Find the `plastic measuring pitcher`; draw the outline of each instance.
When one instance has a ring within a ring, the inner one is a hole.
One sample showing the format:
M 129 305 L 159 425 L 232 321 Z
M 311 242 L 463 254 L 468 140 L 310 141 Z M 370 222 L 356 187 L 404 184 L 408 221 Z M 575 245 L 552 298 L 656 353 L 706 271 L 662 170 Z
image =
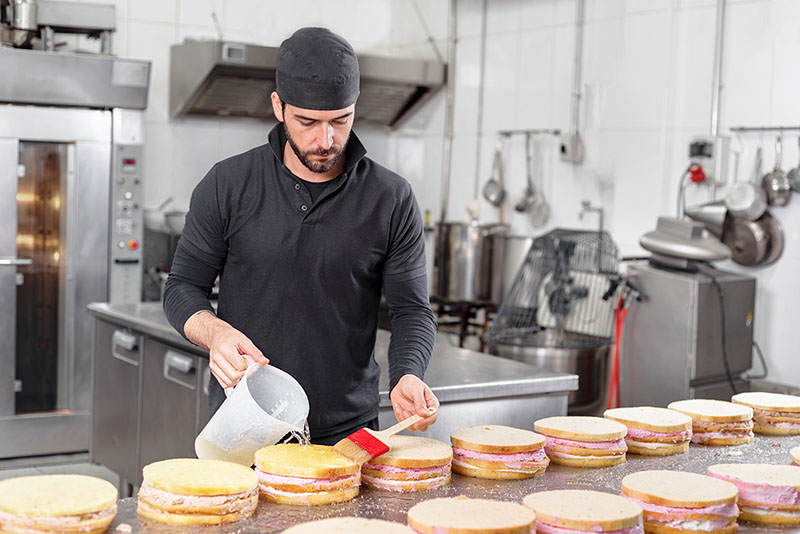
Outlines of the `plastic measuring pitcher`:
M 249 467 L 253 464 L 254 454 L 260 448 L 275 444 L 291 431 L 302 433 L 309 410 L 309 402 L 303 389 L 293 377 L 271 365 L 254 364 L 249 366 L 244 376 L 195 440 L 195 451 L 199 459 L 215 459 L 235 462 Z

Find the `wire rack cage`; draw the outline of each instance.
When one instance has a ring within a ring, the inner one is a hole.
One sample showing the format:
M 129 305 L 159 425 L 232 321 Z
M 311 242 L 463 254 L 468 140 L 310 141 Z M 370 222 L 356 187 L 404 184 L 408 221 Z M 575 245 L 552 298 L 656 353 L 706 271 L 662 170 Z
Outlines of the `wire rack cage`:
M 507 294 L 502 301 L 497 314 L 487 335 L 487 342 L 526 346 L 539 346 L 546 341 L 546 346 L 573 347 L 592 346 L 603 340 L 608 341 L 612 337 L 617 292 L 620 281 L 618 269 L 618 248 L 607 232 L 556 229 L 534 240 Z

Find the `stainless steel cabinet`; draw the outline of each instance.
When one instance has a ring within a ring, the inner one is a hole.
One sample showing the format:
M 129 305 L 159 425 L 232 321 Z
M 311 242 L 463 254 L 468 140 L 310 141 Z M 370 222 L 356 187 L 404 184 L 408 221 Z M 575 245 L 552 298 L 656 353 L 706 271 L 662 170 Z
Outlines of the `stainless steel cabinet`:
M 141 466 L 163 459 L 185 457 L 194 457 L 194 439 L 196 435 L 198 391 L 201 374 L 198 369 L 198 357 L 146 337 L 141 403 L 142 411 L 140 439 L 141 443 L 140 462 Z
M 120 489 L 126 497 L 141 484 L 143 467 L 149 463 L 168 458 L 194 457 L 194 438 L 208 421 L 208 382 L 210 375 L 207 359 L 177 347 L 159 342 L 140 332 L 102 320 L 96 320 L 94 346 L 94 400 L 90 452 L 92 461 L 103 464 L 121 476 Z
M 112 469 L 125 481 L 136 484 L 140 475 L 138 452 L 139 398 L 140 377 L 142 368 L 142 336 L 125 328 L 96 320 L 94 346 L 94 383 L 91 443 L 91 459 Z

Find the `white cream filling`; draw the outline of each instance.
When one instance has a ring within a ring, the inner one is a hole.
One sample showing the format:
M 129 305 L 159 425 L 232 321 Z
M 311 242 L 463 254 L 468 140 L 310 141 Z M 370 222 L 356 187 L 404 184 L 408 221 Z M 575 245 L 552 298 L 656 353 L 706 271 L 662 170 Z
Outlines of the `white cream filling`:
M 485 468 L 478 467 L 458 461 L 459 460 L 453 460 L 453 465 L 457 465 L 466 469 L 481 470 L 488 470 L 498 472 L 525 473 L 535 473 L 539 471 L 545 467 L 543 465 L 541 468 L 531 469 L 507 469 Z
M 683 530 L 691 530 L 707 532 L 712 532 L 724 528 L 731 520 L 692 520 L 684 521 L 674 520 L 672 521 L 648 521 L 646 522 L 652 525 L 664 525 L 673 528 Z
M 450 477 L 449 473 L 445 475 L 433 478 L 424 479 L 402 480 L 391 480 L 384 478 L 366 475 L 362 475 L 362 480 L 372 483 L 378 486 L 397 487 L 401 488 L 406 486 L 418 484 L 429 484 L 434 485 L 438 483 L 446 481 Z
M 800 517 L 800 510 L 795 511 L 787 510 L 775 510 L 763 508 L 747 506 L 742 506 L 740 511 L 751 513 L 757 515 L 776 515 L 794 518 L 796 517 Z
M 259 483 L 259 487 L 262 492 L 270 495 L 290 497 L 298 498 L 319 495 L 327 495 L 341 492 L 353 487 L 357 487 L 357 485 L 344 488 L 338 490 L 328 491 L 298 492 L 291 492 L 279 490 Z
M 683 442 L 673 443 L 647 442 L 642 442 L 627 438 L 626 441 L 630 446 L 652 449 L 666 448 L 673 447 L 682 443 Z
M 616 454 L 607 456 L 587 456 L 573 455 L 559 452 L 558 454 L 554 454 L 553 457 L 558 458 L 579 459 L 583 460 L 594 459 L 598 459 L 609 460 L 624 457 L 624 453 L 620 454 Z

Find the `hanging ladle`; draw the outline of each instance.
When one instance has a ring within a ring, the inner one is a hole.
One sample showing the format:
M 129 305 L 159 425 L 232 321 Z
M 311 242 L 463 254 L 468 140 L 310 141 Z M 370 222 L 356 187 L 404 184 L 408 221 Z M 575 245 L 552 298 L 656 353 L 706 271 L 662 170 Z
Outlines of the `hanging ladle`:
M 502 140 L 498 140 L 495 151 L 492 171 L 492 175 L 489 180 L 485 185 L 483 189 L 483 196 L 488 202 L 495 206 L 500 206 L 505 198 L 506 192 L 503 185 L 502 154 Z
M 526 212 L 536 202 L 538 194 L 533 183 L 532 174 L 532 163 L 531 134 L 527 133 L 525 138 L 526 146 L 525 150 L 526 158 L 526 175 L 527 185 L 520 200 L 515 204 L 514 209 L 518 212 Z

